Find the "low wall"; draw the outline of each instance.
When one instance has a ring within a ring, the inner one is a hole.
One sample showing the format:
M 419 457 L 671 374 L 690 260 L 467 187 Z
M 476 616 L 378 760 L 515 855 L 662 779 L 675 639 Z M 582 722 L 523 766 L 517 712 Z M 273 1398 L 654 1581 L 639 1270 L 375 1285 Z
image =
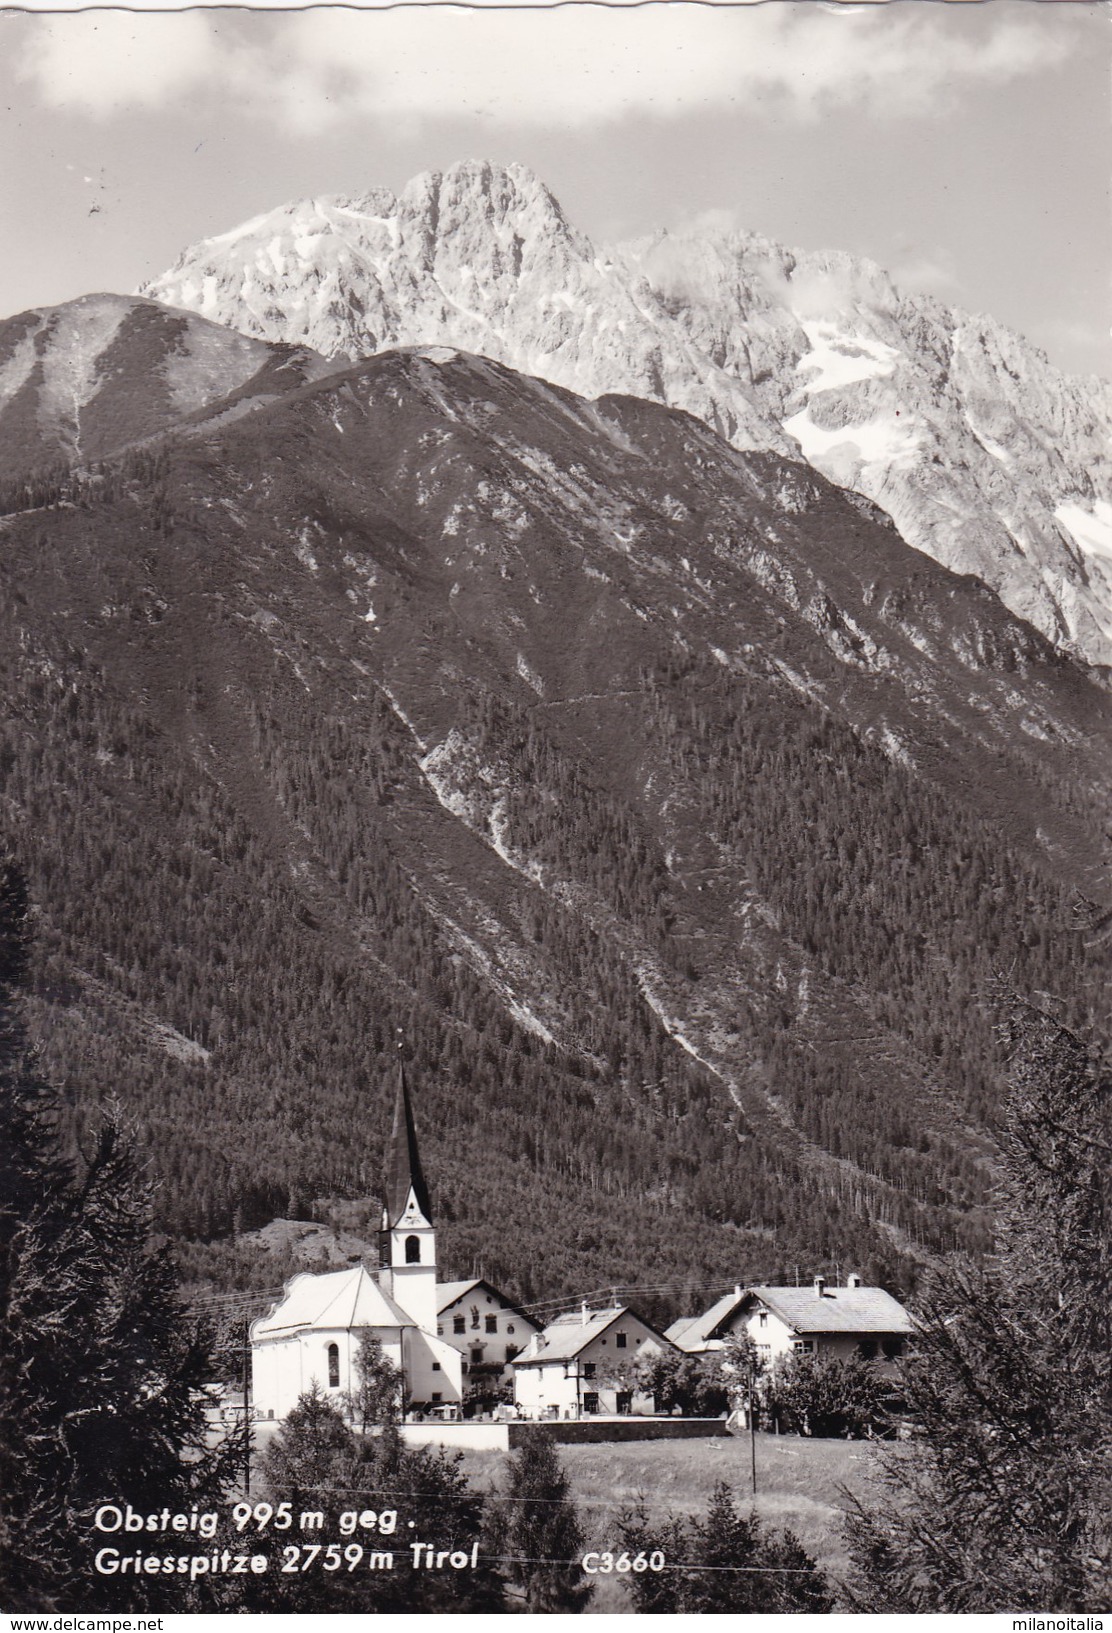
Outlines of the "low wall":
M 597 1416 L 576 1420 L 513 1420 L 506 1422 L 436 1421 L 402 1424 L 401 1433 L 407 1444 L 415 1446 L 430 1445 L 479 1450 L 507 1450 L 525 1445 L 538 1430 L 546 1429 L 557 1443 L 566 1444 L 692 1439 L 724 1436 L 730 1432 L 724 1418 L 709 1419 L 624 1416 Z
M 510 1445 L 509 1426 L 506 1422 L 432 1421 L 420 1423 L 408 1423 L 401 1425 L 400 1431 L 404 1441 L 411 1446 L 439 1446 L 479 1450 L 508 1450 Z
M 526 1444 L 530 1435 L 540 1429 L 547 1429 L 558 1443 L 569 1444 L 700 1438 L 727 1435 L 726 1421 L 721 1418 L 707 1419 L 624 1416 L 594 1417 L 576 1420 L 519 1420 L 508 1424 L 510 1447 Z

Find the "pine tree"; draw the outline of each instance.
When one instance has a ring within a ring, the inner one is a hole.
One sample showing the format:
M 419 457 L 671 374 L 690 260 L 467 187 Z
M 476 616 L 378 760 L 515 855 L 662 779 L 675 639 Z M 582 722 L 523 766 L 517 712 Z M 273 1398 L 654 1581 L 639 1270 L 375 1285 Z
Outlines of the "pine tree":
M 310 1390 L 302 1394 L 259 1459 L 259 1468 L 265 1488 L 275 1501 L 287 1500 L 295 1503 L 315 1488 L 328 1485 L 348 1475 L 358 1460 L 358 1441 L 337 1407 L 315 1380 Z
M 914 1355 L 905 1368 L 905 1393 L 916 1439 L 884 1461 L 882 1500 L 853 1509 L 849 1528 L 856 1569 L 852 1590 L 859 1609 L 891 1612 L 1014 1610 L 1097 1611 L 1112 1607 L 1112 1284 L 1112 1083 L 1077 1035 L 1031 1006 L 1013 1002 L 1001 1030 L 1009 1058 L 1011 1090 L 1004 1117 L 996 1253 L 986 1266 L 956 1265 L 935 1278 L 926 1293 Z
M 661 1553 L 664 1557 L 664 1569 L 627 1573 L 622 1578 L 638 1612 L 677 1613 L 825 1613 L 832 1609 L 833 1597 L 826 1576 L 790 1531 L 766 1531 L 755 1509 L 744 1515 L 737 1509 L 730 1486 L 719 1481 L 711 1495 L 705 1516 L 686 1523 L 675 1515 L 659 1525 L 649 1524 L 644 1502 L 619 1526 L 623 1545 L 629 1555 Z
M 584 1612 L 594 1588 L 584 1579 L 580 1563 L 584 1547 L 584 1536 L 569 1485 L 552 1436 L 542 1429 L 530 1432 L 527 1442 L 509 1455 L 509 1476 L 502 1502 L 495 1504 L 487 1527 L 488 1552 L 501 1558 L 504 1575 L 527 1613 Z
M 730 1487 L 720 1482 L 713 1492 L 705 1519 L 693 1521 L 690 1557 L 692 1566 L 682 1608 L 700 1613 L 741 1612 L 783 1613 L 796 1611 L 829 1612 L 833 1601 L 824 1575 L 790 1531 L 766 1533 L 755 1509 L 745 1516 L 736 1509 Z
M 504 1586 L 493 1561 L 481 1556 L 477 1568 L 430 1570 L 414 1560 L 410 1544 L 422 1540 L 435 1550 L 469 1553 L 484 1529 L 485 1501 L 459 1469 L 459 1457 L 427 1447 L 407 1448 L 395 1423 L 388 1423 L 368 1436 L 354 1433 L 333 1401 L 316 1384 L 296 1404 L 258 1462 L 263 1491 L 274 1505 L 288 1501 L 294 1510 L 310 1506 L 330 1516 L 329 1527 L 311 1538 L 327 1544 L 339 1540 L 330 1518 L 343 1509 L 397 1515 L 398 1534 L 361 1533 L 349 1539 L 395 1552 L 394 1569 L 375 1572 L 338 1569 L 321 1575 L 282 1572 L 284 1534 L 269 1534 L 256 1543 L 257 1550 L 271 1555 L 270 1571 L 245 1586 L 225 1583 L 215 1599 L 220 1608 L 293 1612 L 416 1612 L 502 1611 Z
M 169 1595 L 157 1578 L 97 1578 L 91 1572 L 92 1515 L 101 1503 L 131 1504 L 140 1512 L 220 1503 L 242 1464 L 242 1443 L 234 1436 L 207 1446 L 203 1387 L 211 1375 L 207 1336 L 192 1326 L 177 1300 L 176 1270 L 166 1248 L 152 1244 L 152 1187 L 142 1174 L 121 1118 L 111 1112 L 96 1135 L 93 1153 L 77 1165 L 59 1155 L 52 1091 L 35 1076 L 17 1011 L 17 994 L 27 975 L 27 904 L 17 872 L 7 864 L 0 869 L 0 1148 L 4 1153 L 4 1187 L 0 1213 L 0 1470 L 3 1492 L 3 1593 L 12 1609 L 112 1608 L 112 1601 L 158 1605 Z

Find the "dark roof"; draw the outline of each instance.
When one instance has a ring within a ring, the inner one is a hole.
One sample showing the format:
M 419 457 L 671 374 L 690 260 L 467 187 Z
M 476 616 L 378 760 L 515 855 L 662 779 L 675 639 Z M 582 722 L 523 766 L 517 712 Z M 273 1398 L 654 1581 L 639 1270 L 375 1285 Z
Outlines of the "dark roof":
M 425 1220 L 433 1224 L 429 1194 L 420 1163 L 410 1097 L 403 1067 L 399 1063 L 394 1116 L 386 1179 L 385 1206 L 387 1228 L 393 1228 L 404 1213 L 411 1188 Z

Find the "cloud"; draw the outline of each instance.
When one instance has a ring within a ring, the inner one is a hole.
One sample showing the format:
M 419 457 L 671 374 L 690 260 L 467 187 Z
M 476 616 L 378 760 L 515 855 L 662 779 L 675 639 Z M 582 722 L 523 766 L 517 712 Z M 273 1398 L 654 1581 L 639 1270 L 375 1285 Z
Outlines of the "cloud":
M 961 284 L 956 259 L 952 251 L 942 245 L 916 251 L 910 244 L 900 245 L 900 252 L 889 268 L 893 282 L 901 289 L 911 289 L 952 299 Z
M 173 14 L 90 11 L 25 20 L 25 45 L 16 66 L 20 77 L 34 84 L 48 105 L 103 116 L 136 108 L 163 106 L 195 91 L 213 73 L 225 73 L 228 65 L 220 60 L 219 42 L 208 20 L 199 12 Z
M 757 106 L 805 120 L 846 105 L 887 117 L 943 110 L 961 89 L 1015 78 L 1060 62 L 1071 49 L 1067 31 L 1006 0 L 985 7 L 877 5 L 845 9 L 801 4 L 710 6 L 674 2 L 635 8 L 589 4 L 491 11 L 480 6 L 427 5 L 382 11 L 322 8 L 298 13 L 207 12 L 54 14 L 28 20 L 29 40 L 16 67 L 49 104 L 104 118 L 127 110 L 233 96 L 244 112 L 310 133 L 350 119 L 424 124 L 445 116 L 484 115 L 501 123 L 586 129 L 631 116 L 666 117 Z

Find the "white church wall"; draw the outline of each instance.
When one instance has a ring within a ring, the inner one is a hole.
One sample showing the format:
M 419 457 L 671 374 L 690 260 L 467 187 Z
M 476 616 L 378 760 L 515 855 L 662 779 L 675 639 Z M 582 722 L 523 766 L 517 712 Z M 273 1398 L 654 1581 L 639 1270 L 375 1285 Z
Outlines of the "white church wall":
M 285 1419 L 300 1397 L 317 1384 L 324 1395 L 344 1410 L 346 1393 L 355 1389 L 358 1375 L 357 1360 L 363 1329 L 318 1328 L 275 1340 L 259 1342 L 252 1345 L 252 1409 L 264 1418 Z M 368 1329 L 381 1342 L 385 1356 L 396 1368 L 403 1369 L 403 1354 L 398 1329 Z M 329 1348 L 336 1345 L 336 1367 L 330 1367 Z
M 459 1405 L 462 1399 L 462 1358 L 456 1350 L 433 1334 L 414 1329 L 407 1332 L 405 1369 L 410 1400 L 414 1405 Z

